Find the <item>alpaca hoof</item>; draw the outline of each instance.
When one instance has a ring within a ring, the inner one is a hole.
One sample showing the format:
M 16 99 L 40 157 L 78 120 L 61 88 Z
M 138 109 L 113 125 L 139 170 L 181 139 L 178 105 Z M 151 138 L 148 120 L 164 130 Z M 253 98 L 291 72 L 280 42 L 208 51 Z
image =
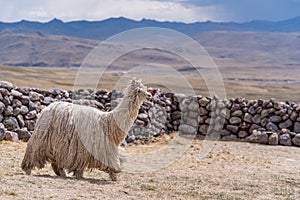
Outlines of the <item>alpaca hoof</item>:
M 64 177 L 66 177 L 66 174 L 64 170 L 62 170 L 64 169 L 59 167 L 54 163 L 51 164 L 53 170 L 57 176 Z
M 75 175 L 76 179 L 83 179 L 83 172 L 74 172 L 73 175 L 74 177 Z
M 117 181 L 117 174 L 113 172 L 110 172 L 109 175 L 112 181 Z
M 26 169 L 28 170 L 25 170 L 26 175 L 31 175 L 31 169 Z

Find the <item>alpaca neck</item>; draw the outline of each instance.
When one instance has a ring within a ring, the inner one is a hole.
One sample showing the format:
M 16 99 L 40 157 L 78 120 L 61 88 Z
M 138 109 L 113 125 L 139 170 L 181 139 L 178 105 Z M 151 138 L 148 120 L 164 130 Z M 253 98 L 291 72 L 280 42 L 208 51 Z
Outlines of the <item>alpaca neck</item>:
M 141 104 L 141 102 L 136 98 L 138 97 L 133 97 L 127 94 L 125 94 L 122 100 L 116 108 L 112 111 L 115 119 L 118 124 L 119 128 L 125 133 L 124 138 L 125 138 L 130 128 L 133 124 L 138 114 L 139 108 Z

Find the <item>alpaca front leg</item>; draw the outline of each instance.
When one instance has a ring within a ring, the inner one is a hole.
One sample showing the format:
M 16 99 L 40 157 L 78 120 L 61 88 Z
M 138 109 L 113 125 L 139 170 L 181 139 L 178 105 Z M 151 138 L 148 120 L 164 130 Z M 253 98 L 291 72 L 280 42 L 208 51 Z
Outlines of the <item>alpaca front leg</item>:
M 112 181 L 117 181 L 117 173 L 116 173 L 112 171 L 111 172 L 110 170 L 109 175 Z
M 66 174 L 64 170 L 63 169 L 63 168 L 58 167 L 55 163 L 51 163 L 51 164 L 53 170 L 57 176 L 66 177 Z

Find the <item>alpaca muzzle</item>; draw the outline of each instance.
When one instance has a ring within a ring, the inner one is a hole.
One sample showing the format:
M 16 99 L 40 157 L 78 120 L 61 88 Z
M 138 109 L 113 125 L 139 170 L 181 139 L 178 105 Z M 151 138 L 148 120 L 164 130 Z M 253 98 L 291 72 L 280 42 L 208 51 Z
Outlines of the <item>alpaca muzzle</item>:
M 147 93 L 146 99 L 151 102 L 152 100 L 152 95 L 149 93 Z

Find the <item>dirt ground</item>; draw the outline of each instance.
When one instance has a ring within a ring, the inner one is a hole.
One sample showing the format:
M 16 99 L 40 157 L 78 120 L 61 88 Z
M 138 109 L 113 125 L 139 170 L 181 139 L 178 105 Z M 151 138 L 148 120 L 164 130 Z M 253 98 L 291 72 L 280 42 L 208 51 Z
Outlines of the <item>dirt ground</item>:
M 96 170 L 85 172 L 83 180 L 77 180 L 70 175 L 66 178 L 57 177 L 47 164 L 46 169 L 34 170 L 30 176 L 25 175 L 19 167 L 27 144 L 23 142 L 0 142 L 0 199 L 118 199 L 300 199 L 300 148 L 294 147 L 273 146 L 236 142 L 215 141 L 212 151 L 204 158 L 199 157 L 202 148 L 203 140 L 196 140 L 182 156 L 166 168 L 144 174 L 138 173 L 134 174 L 126 173 L 121 173 L 117 182 L 111 182 L 106 173 Z M 149 145 L 126 147 L 130 149 L 139 148 L 149 148 Z

